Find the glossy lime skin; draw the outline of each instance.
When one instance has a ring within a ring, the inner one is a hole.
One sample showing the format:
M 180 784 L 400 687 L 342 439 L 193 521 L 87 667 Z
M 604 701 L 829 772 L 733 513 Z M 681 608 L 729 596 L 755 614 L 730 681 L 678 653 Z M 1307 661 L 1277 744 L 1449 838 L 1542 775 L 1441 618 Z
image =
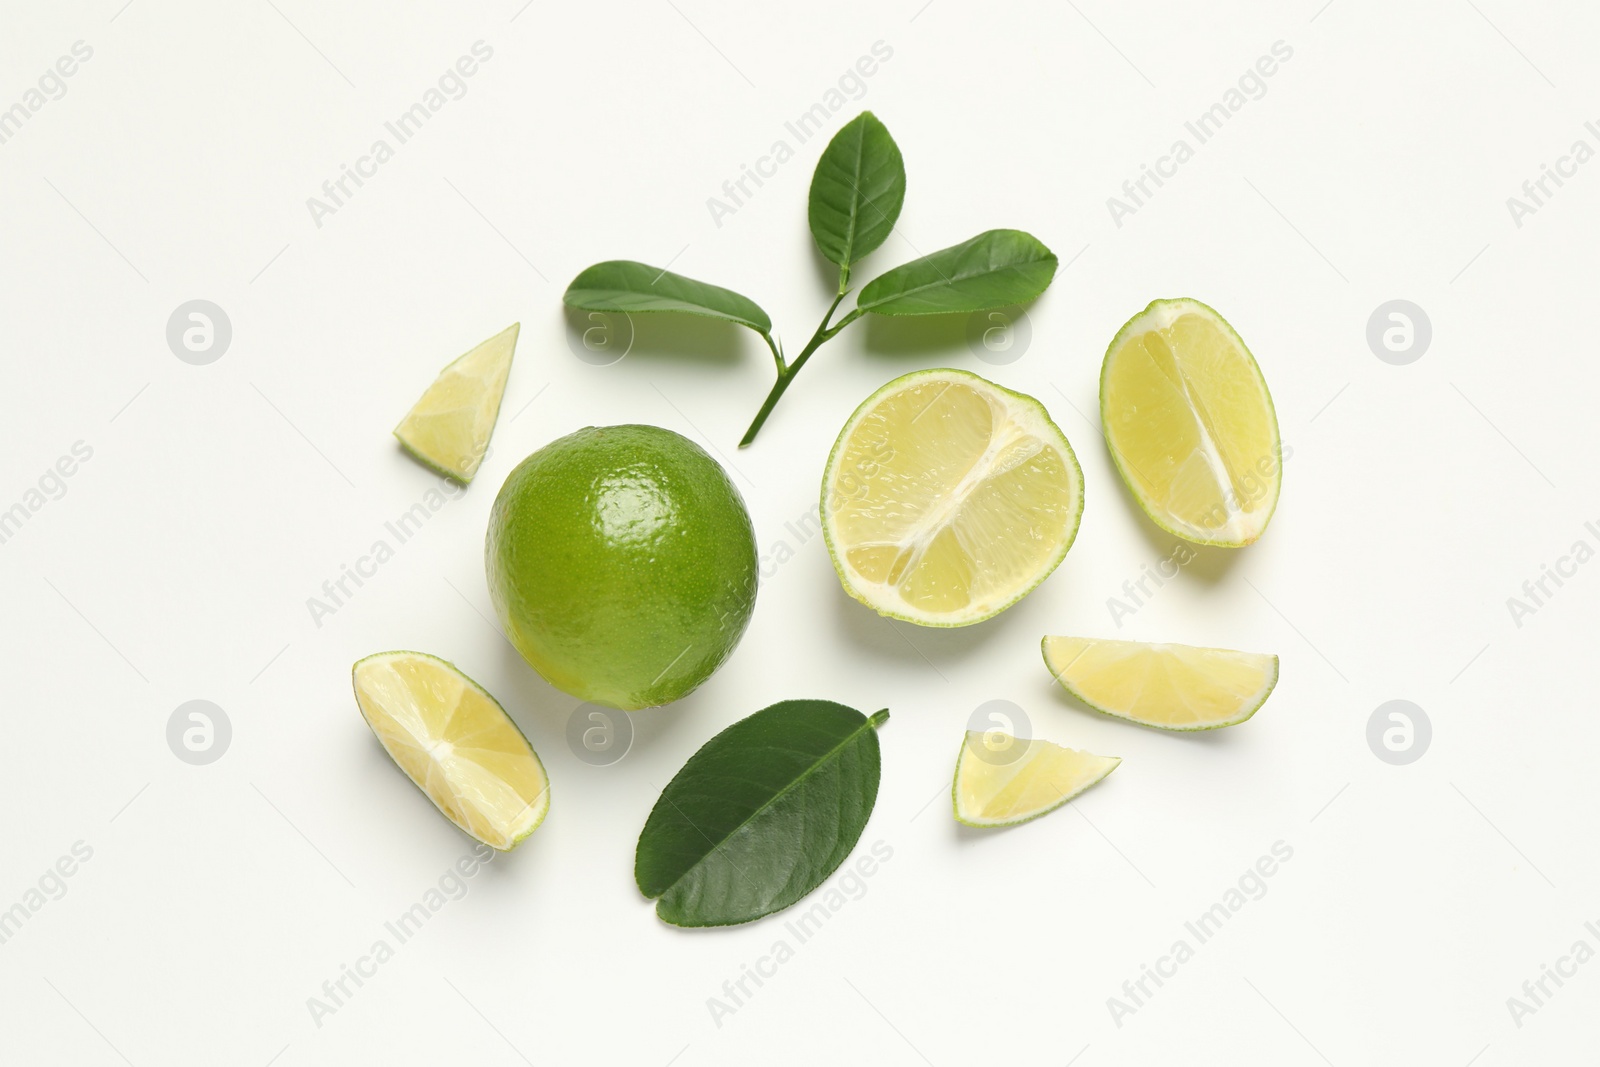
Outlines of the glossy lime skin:
M 486 571 L 491 596 L 510 641 L 544 679 L 579 699 L 632 712 L 686 697 L 727 661 L 749 623 L 756 597 L 758 560 L 752 524 L 742 498 L 722 467 L 698 445 L 669 430 L 645 424 L 582 428 L 532 453 L 510 473 L 493 506 L 486 539 Z

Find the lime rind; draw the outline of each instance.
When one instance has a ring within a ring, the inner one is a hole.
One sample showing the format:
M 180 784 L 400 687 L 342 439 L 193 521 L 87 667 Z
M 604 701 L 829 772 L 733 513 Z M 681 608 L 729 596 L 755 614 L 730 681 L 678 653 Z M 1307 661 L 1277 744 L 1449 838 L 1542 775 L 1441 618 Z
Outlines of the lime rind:
M 1258 362 L 1239 334 L 1221 314 L 1202 301 L 1186 297 L 1154 300 L 1124 324 L 1108 346 L 1102 365 L 1100 380 L 1101 424 L 1108 451 L 1121 479 L 1145 515 L 1162 530 L 1191 543 L 1209 547 L 1240 548 L 1253 543 L 1263 535 L 1274 515 L 1281 496 L 1282 480 L 1281 455 L 1273 485 L 1273 494 L 1253 537 L 1240 541 L 1203 537 L 1191 528 L 1181 528 L 1147 498 L 1131 475 L 1120 452 L 1111 442 L 1107 379 L 1114 356 L 1134 334 L 1146 332 L 1149 322 L 1161 319 L 1175 319 L 1185 310 L 1197 311 L 1212 321 L 1230 336 L 1254 370 L 1271 424 L 1274 443 L 1281 449 L 1281 433 L 1273 400 Z
M 1280 662 L 1277 654 L 1253 654 L 1270 661 L 1271 668 L 1259 690 L 1241 702 L 1239 713 L 1223 721 L 1182 725 L 1162 724 L 1139 718 L 1096 702 L 1056 671 L 1048 650 L 1051 636 L 1047 635 L 1041 641 L 1041 653 L 1046 666 L 1055 682 L 1079 702 L 1094 712 L 1149 728 L 1174 733 L 1195 733 L 1224 728 L 1248 721 L 1263 706 L 1274 690 L 1279 679 Z M 1206 646 L 1180 646 L 1189 648 L 1238 654 L 1236 650 L 1210 648 Z
M 420 451 L 402 435 L 398 427 L 393 433 L 404 451 L 415 461 L 434 474 L 451 480 L 463 486 L 469 485 L 476 472 L 466 473 L 455 471 L 439 463 L 435 459 Z
M 409 778 L 418 789 L 452 825 L 468 836 L 501 852 L 510 852 L 537 830 L 549 813 L 551 790 L 548 774 L 538 754 L 515 721 L 492 694 L 452 663 L 437 656 L 412 650 L 392 650 L 369 655 L 355 662 L 352 668 L 352 684 L 358 708 L 364 721 L 399 770 Z M 430 661 L 452 672 L 496 708 L 526 747 L 527 753 L 537 768 L 544 784 L 536 810 L 529 824 L 502 846 L 479 838 L 455 819 L 429 790 L 411 776 L 383 733 L 373 722 L 363 698 L 358 676 L 363 664 L 413 658 Z
M 835 440 L 825 466 L 819 506 L 822 517 L 822 533 L 832 563 L 846 593 L 881 616 L 930 628 L 958 628 L 985 621 L 1000 614 L 1025 598 L 1057 569 L 1074 543 L 1081 525 L 1084 502 L 1084 481 L 1081 466 L 1067 438 L 1037 398 L 1007 388 L 971 372 L 953 368 L 934 368 L 909 373 L 896 378 L 882 386 L 857 406 Z M 980 391 L 994 391 L 1017 403 L 1038 419 L 1042 428 L 1048 430 L 1072 474 L 1075 489 L 1074 514 L 1070 528 L 1064 533 L 1060 547 L 1040 570 L 1036 579 L 1009 599 L 982 614 L 950 620 L 942 620 L 896 611 L 867 597 L 854 587 L 836 546 L 828 504 L 830 491 L 840 454 L 852 431 L 883 397 L 902 390 L 918 380 L 945 378 L 977 384 Z

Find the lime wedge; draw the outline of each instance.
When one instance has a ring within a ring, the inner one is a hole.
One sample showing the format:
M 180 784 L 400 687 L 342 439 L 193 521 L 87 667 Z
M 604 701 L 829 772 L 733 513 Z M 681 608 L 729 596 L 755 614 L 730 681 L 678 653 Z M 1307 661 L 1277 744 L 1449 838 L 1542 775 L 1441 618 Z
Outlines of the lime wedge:
M 549 810 L 549 785 L 543 766 L 521 732 L 494 698 L 448 662 L 419 652 L 397 651 L 372 655 L 354 664 L 353 685 L 361 713 L 390 756 L 446 817 L 472 837 L 499 850 L 509 851 L 537 828 Z
M 1121 763 L 1120 758 L 1100 756 L 1038 740 L 1019 739 L 1002 733 L 970 731 L 965 737 L 958 755 L 952 794 L 956 820 L 973 827 L 1000 827 L 1028 821 L 1056 809 L 1104 778 Z
M 520 329 L 518 322 L 472 349 L 444 369 L 393 432 L 404 447 L 420 462 L 437 473 L 465 484 L 470 483 L 481 463 L 498 416 Z
M 1275 509 L 1281 489 L 1281 445 L 1274 407 L 1261 371 L 1243 341 L 1222 317 L 1198 300 L 1157 300 L 1123 326 L 1107 350 L 1101 377 L 1102 424 L 1114 464 L 1144 511 L 1162 529 L 1195 543 L 1239 548 L 1260 538 Z
M 880 614 L 927 626 L 964 626 L 992 617 L 1024 597 L 1057 567 L 1074 540 L 1083 508 L 1082 474 L 1070 444 L 1039 402 L 964 371 L 946 369 L 914 372 L 886 384 L 858 408 L 840 433 L 829 458 L 822 486 L 823 533 L 845 591 Z
M 1233 725 L 1249 719 L 1267 699 L 1279 679 L 1279 661 L 1276 655 L 1183 645 L 1046 636 L 1041 644 L 1045 663 L 1059 683 L 1082 702 L 1100 712 L 1151 727 L 1176 731 L 1208 730 Z

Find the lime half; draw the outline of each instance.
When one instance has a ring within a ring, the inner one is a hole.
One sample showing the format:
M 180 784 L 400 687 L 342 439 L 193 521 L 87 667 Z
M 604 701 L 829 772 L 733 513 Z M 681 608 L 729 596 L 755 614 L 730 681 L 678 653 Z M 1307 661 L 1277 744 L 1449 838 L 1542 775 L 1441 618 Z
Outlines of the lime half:
M 891 381 L 866 400 L 844 426 L 830 454 L 822 486 L 823 532 L 844 591 L 881 614 L 926 626 L 964 626 L 992 617 L 1024 597 L 1058 566 L 1075 538 L 1083 506 L 1082 474 L 1070 444 L 1039 401 L 962 370 L 918 371 Z

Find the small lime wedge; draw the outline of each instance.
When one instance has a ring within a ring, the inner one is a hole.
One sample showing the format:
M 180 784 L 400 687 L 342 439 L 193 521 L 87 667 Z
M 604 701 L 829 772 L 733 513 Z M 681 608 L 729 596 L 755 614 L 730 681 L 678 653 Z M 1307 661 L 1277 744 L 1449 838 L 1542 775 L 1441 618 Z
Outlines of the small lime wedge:
M 1047 741 L 1020 739 L 1004 733 L 972 731 L 965 735 L 958 756 L 953 787 L 954 814 L 958 822 L 975 827 L 1001 827 L 1025 822 L 1053 811 L 1107 776 L 1122 760 L 1058 746 Z
M 518 322 L 472 349 L 445 368 L 393 432 L 407 451 L 431 470 L 464 484 L 470 483 L 482 461 L 499 412 L 520 329 Z

